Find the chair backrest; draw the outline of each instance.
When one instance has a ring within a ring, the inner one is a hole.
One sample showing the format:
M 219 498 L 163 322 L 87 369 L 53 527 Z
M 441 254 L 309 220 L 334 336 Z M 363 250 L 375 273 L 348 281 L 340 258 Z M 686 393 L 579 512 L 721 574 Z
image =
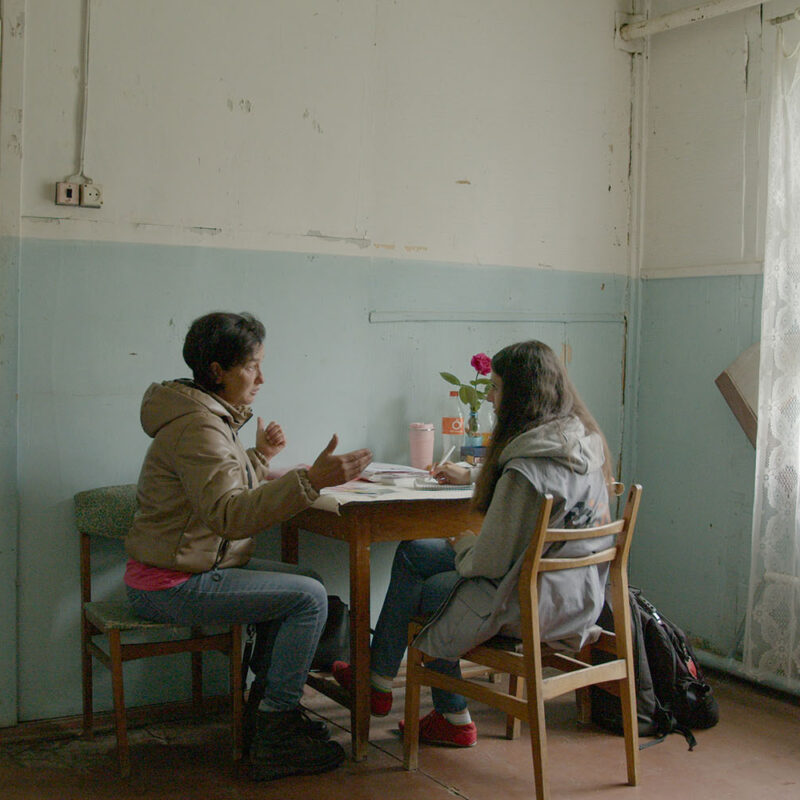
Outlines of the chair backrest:
M 126 536 L 131 526 L 137 506 L 137 487 L 134 483 L 98 488 L 77 493 L 74 497 L 74 505 L 76 526 L 80 535 L 80 569 L 81 599 L 84 604 L 92 600 L 91 582 L 91 537 L 96 536 L 120 540 Z
M 76 524 L 79 533 L 91 536 L 101 536 L 120 539 L 125 537 L 132 524 L 137 505 L 137 487 L 134 483 L 97 488 L 77 493 L 74 497 L 74 504 Z
M 523 630 L 531 628 L 537 641 L 539 637 L 538 602 L 538 574 L 542 572 L 566 570 L 605 563 L 609 563 L 609 579 L 616 596 L 627 596 L 627 570 L 631 541 L 639 506 L 642 488 L 639 484 L 631 486 L 622 518 L 603 525 L 586 528 L 550 528 L 549 523 L 553 501 L 552 495 L 545 494 L 531 542 L 527 550 L 520 577 L 519 588 Z M 610 547 L 589 555 L 570 558 L 542 557 L 546 545 L 557 543 L 598 538 L 615 535 L 615 544 Z M 615 621 L 619 609 L 614 608 Z

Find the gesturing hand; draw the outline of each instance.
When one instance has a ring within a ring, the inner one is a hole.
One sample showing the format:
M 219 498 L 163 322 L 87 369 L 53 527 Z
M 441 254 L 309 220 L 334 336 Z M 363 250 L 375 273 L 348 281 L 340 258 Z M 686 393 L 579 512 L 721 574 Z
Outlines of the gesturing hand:
M 271 421 L 265 428 L 262 417 L 257 417 L 256 449 L 269 461 L 283 449 L 286 445 L 286 439 L 281 427 L 278 423 Z
M 354 479 L 360 475 L 372 459 L 372 453 L 367 449 L 362 449 L 339 455 L 333 455 L 339 439 L 335 433 L 328 444 L 308 470 L 308 478 L 315 490 L 319 491 L 323 488 L 342 484 Z

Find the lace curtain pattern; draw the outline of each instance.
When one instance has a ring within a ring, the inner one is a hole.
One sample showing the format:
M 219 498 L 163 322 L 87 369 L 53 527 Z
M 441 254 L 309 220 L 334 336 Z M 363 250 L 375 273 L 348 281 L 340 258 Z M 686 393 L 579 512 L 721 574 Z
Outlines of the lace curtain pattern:
M 798 49 L 787 54 L 782 30 L 779 26 L 775 59 L 769 158 L 766 239 L 764 267 L 757 445 L 752 555 L 743 667 L 750 676 L 795 689 L 800 686 L 800 519 L 798 505 L 798 484 L 800 480 L 800 61 Z

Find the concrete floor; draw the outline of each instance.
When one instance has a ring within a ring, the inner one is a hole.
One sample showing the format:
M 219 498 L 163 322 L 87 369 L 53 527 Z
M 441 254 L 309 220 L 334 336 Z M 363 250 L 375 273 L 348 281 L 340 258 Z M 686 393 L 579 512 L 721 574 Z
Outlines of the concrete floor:
M 471 709 L 479 731 L 479 745 L 467 751 L 421 746 L 419 771 L 411 774 L 402 769 L 402 744 L 396 729 L 403 708 L 401 690 L 395 696 L 396 713 L 373 723 L 368 760 L 356 764 L 349 760 L 335 772 L 262 784 L 250 783 L 244 771 L 229 760 L 229 725 L 225 715 L 179 722 L 159 722 L 131 731 L 132 777 L 127 781 L 117 777 L 113 734 L 103 733 L 89 743 L 72 734 L 45 739 L 31 738 L 31 728 L 0 730 L 0 796 L 6 800 L 85 800 L 141 798 L 212 798 L 219 800 L 262 798 L 330 800 L 467 798 L 474 800 L 533 797 L 531 760 L 526 726 L 520 739 L 512 742 L 503 739 L 504 721 L 498 713 L 474 703 Z M 641 752 L 641 785 L 626 787 L 622 738 L 589 727 L 578 729 L 572 696 L 547 704 L 551 794 L 559 800 L 599 797 L 605 800 L 722 800 L 798 800 L 800 796 L 800 699 L 776 696 L 726 676 L 712 675 L 710 680 L 719 699 L 721 720 L 717 728 L 697 732 L 698 747 L 691 753 L 679 734 Z M 304 705 L 330 722 L 335 737 L 349 750 L 349 713 L 321 695 L 309 691 Z

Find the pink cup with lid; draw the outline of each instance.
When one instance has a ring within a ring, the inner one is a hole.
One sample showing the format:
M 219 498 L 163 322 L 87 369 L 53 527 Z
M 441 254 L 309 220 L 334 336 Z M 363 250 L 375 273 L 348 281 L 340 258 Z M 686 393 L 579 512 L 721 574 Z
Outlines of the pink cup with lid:
M 424 423 L 416 422 L 409 425 L 409 433 L 410 465 L 415 468 L 424 469 L 433 463 L 434 437 L 434 427 L 433 423 Z

